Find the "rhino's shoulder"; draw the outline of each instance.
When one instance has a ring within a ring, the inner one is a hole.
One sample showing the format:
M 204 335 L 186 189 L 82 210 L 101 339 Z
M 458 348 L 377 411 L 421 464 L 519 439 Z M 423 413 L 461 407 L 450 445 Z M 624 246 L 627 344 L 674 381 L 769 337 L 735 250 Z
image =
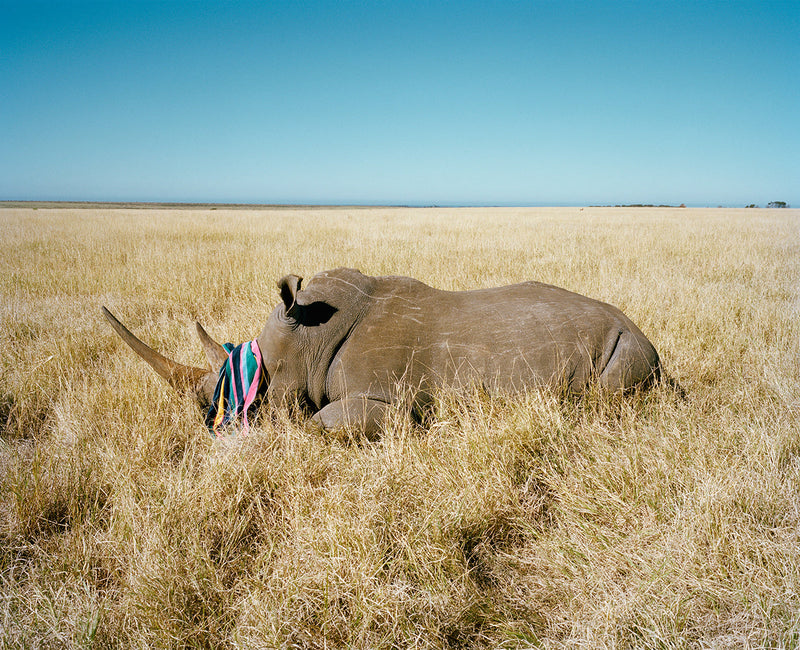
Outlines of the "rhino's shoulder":
M 309 283 L 319 284 L 329 282 L 349 281 L 358 283 L 372 278 L 357 269 L 345 267 L 338 267 L 340 268 L 322 271 L 314 275 L 311 279 Z
M 331 270 L 323 271 L 313 276 L 304 287 L 298 301 L 304 304 L 320 301 L 342 308 L 346 305 L 360 303 L 374 293 L 375 278 L 362 274 L 359 270 L 348 268 L 338 268 Z
M 419 291 L 433 290 L 432 288 L 420 281 L 413 278 L 402 276 L 369 276 L 356 269 L 342 267 L 335 269 L 321 272 L 315 275 L 308 283 L 307 290 L 312 291 L 320 297 L 324 294 L 337 295 L 344 293 L 360 294 L 377 297 L 384 297 L 391 295 L 413 294 Z
M 337 292 L 349 290 L 363 290 L 368 287 L 373 278 L 362 273 L 356 269 L 342 267 L 336 269 L 323 271 L 316 274 L 307 282 L 304 288 L 305 291 L 314 291 L 319 293 L 331 290 Z

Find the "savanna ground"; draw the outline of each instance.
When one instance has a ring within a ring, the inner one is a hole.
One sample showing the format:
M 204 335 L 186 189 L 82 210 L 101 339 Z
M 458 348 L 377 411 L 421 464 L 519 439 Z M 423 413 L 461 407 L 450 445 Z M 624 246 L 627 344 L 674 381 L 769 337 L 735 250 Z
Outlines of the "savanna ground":
M 653 647 L 668 648 L 799 647 L 800 638 L 800 214 L 798 210 L 580 209 L 364 209 L 180 210 L 7 208 L 0 210 L 0 341 L 0 647 L 249 648 Z M 255 337 L 277 300 L 275 281 L 290 271 L 306 277 L 336 266 L 352 266 L 370 274 L 408 274 L 443 289 L 469 289 L 537 278 L 620 306 L 656 345 L 669 373 L 684 386 L 686 400 L 665 386 L 620 400 L 533 394 L 517 399 L 443 394 L 429 427 L 418 427 L 397 413 L 377 443 L 350 442 L 316 436 L 283 412 L 266 412 L 248 437 L 214 443 L 191 400 L 173 393 L 114 333 L 99 313 L 104 303 L 146 341 L 183 363 L 205 364 L 192 324 L 198 318 L 217 339 L 239 342 Z

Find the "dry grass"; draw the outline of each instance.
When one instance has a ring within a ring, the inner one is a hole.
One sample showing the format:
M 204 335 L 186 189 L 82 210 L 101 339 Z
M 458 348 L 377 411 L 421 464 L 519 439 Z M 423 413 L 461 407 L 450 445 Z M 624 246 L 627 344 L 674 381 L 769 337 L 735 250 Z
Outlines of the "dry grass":
M 0 390 L 0 647 L 429 648 L 472 647 L 798 647 L 800 640 L 800 212 L 791 210 L 584 209 L 170 210 L 0 210 L 2 383 Z M 595 398 L 564 402 L 542 393 L 518 400 L 442 394 L 432 426 L 421 431 L 398 414 L 379 443 L 355 444 L 313 436 L 283 413 L 266 414 L 249 437 L 224 444 L 211 441 L 194 406 L 170 390 L 120 342 L 99 314 L 105 303 L 146 340 L 183 362 L 203 362 L 190 325 L 198 317 L 215 336 L 238 343 L 256 335 L 276 300 L 275 279 L 288 272 L 305 275 L 344 264 L 374 274 L 409 274 L 441 288 L 462 289 L 536 278 L 608 301 L 623 308 L 654 342 L 669 369 L 689 393 L 683 402 L 666 388 L 611 404 Z

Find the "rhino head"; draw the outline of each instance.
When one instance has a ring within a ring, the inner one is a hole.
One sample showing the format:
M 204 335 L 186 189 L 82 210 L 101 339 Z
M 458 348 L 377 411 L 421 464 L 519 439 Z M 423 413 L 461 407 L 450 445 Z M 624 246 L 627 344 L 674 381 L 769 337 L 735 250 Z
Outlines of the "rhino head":
M 207 409 L 211 404 L 220 369 L 229 356 L 222 345 L 212 339 L 199 322 L 196 325 L 197 332 L 209 362 L 209 367 L 204 369 L 181 364 L 165 357 L 140 340 L 105 307 L 102 307 L 102 312 L 118 335 L 163 378 L 174 388 L 180 392 L 193 395 L 201 409 Z
M 281 300 L 272 313 L 258 339 L 262 355 L 262 369 L 268 382 L 267 397 L 270 402 L 280 404 L 303 402 L 307 399 L 309 387 L 304 379 L 308 376 L 307 357 L 314 352 L 318 357 L 321 340 L 327 341 L 327 347 L 335 346 L 338 340 L 327 336 L 313 336 L 307 331 L 308 327 L 315 329 L 329 321 L 337 309 L 322 301 L 301 304 L 298 300 L 302 278 L 295 275 L 287 275 L 277 282 Z M 206 410 L 211 406 L 220 370 L 228 360 L 228 352 L 206 332 L 200 323 L 196 323 L 196 330 L 209 363 L 207 369 L 187 366 L 165 357 L 139 339 L 106 308 L 102 307 L 103 314 L 120 337 L 177 391 L 193 396 L 202 410 Z M 318 390 L 311 390 L 321 401 L 327 366 L 311 372 Z

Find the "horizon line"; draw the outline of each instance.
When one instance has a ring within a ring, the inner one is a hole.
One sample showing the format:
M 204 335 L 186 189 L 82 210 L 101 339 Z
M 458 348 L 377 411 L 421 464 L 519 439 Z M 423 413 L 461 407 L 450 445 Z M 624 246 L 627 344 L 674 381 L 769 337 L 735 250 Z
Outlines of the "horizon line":
M 76 209 L 86 207 L 117 209 L 126 208 L 155 209 L 204 208 L 215 209 L 313 209 L 336 208 L 364 209 L 371 208 L 501 208 L 530 207 L 623 208 L 708 208 L 712 209 L 727 208 L 767 208 L 769 204 L 763 206 L 755 204 L 743 205 L 696 203 L 669 204 L 663 203 L 569 203 L 559 202 L 551 203 L 533 202 L 529 203 L 515 202 L 445 202 L 441 203 L 345 202 L 314 202 L 310 203 L 298 202 L 274 203 L 249 202 L 185 201 L 127 201 L 79 200 L 1 199 L 0 204 L 1 208 L 48 208 Z M 791 205 L 784 202 L 783 208 L 791 209 Z

